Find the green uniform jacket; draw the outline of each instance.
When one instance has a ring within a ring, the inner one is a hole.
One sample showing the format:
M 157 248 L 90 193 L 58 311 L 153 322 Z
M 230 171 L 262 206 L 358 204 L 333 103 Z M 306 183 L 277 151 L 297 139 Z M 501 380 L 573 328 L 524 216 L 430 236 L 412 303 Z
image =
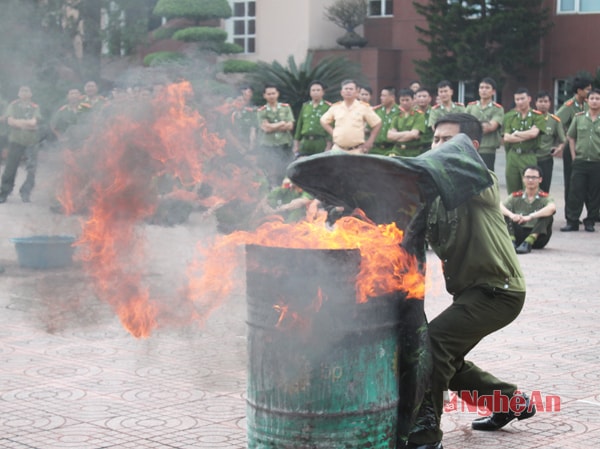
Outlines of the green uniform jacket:
M 568 130 L 575 115 L 580 112 L 586 112 L 588 109 L 588 105 L 586 101 L 582 104 L 577 101 L 576 97 L 573 97 L 562 105 L 556 113 L 556 114 L 560 119 L 565 130 Z
M 525 281 L 502 214 L 499 207 L 500 199 L 496 175 L 490 172 L 493 179 L 493 185 L 454 209 L 447 211 L 439 197 L 432 203 L 428 217 L 427 238 L 432 248 L 442 261 L 447 291 L 454 295 L 472 287 L 479 286 L 517 292 L 525 292 Z
M 531 203 L 528 200 L 524 191 L 513 192 L 504 202 L 504 206 L 513 213 L 525 216 L 540 210 L 549 204 L 554 203 L 553 199 L 548 193 L 538 190 L 538 191 L 534 199 Z M 524 228 L 533 229 L 540 219 L 535 218 L 528 222 L 519 225 Z
M 576 140 L 575 156 L 577 160 L 594 161 L 600 161 L 600 117 L 593 121 L 588 111 L 576 114 L 568 130 L 567 135 Z
M 275 109 L 273 109 L 267 105 L 260 107 L 257 111 L 257 125 L 259 132 L 259 145 L 264 146 L 278 146 L 287 145 L 291 146 L 293 142 L 293 137 L 290 131 L 267 133 L 263 132 L 260 128 L 261 123 L 265 120 L 270 123 L 287 122 L 294 122 L 294 117 L 290 105 L 283 103 L 278 103 Z
M 504 133 L 510 134 L 516 131 L 525 131 L 531 129 L 534 125 L 541 131 L 537 138 L 518 143 L 505 143 L 505 147 L 507 151 L 512 150 L 521 150 L 522 153 L 535 153 L 540 149 L 541 135 L 546 133 L 546 122 L 542 113 L 534 109 L 530 109 L 524 118 L 522 118 L 521 113 L 514 109 L 505 114 L 503 125 Z
M 432 108 L 429 105 L 425 111 L 421 111 L 424 116 L 424 120 L 426 125 L 425 130 L 421 135 L 420 139 L 421 147 L 424 151 L 430 150 L 433 140 L 433 132 L 432 127 L 428 125 Z M 414 107 L 415 110 L 420 111 L 419 107 Z
M 232 112 L 231 122 L 235 133 L 242 143 L 248 146 L 250 142 L 251 130 L 256 127 L 256 120 L 257 108 L 250 106 L 244 106 Z
M 8 125 L 6 124 L 6 120 L 2 121 L 0 121 L 0 137 L 5 136 L 7 135 L 8 131 Z M 4 116 L 6 113 L 6 111 L 8 103 L 1 97 L 0 98 L 0 116 Z
M 565 142 L 566 138 L 565 131 L 559 117 L 553 114 L 544 114 L 544 118 L 546 123 L 545 131 L 541 137 L 540 147 L 536 153 L 538 160 L 546 159 L 553 156 L 551 152 L 552 148 Z
M 460 113 L 466 111 L 465 106 L 461 103 L 453 102 L 449 108 L 446 108 L 440 104 L 438 104 L 432 107 L 430 112 L 429 121 L 427 124 L 429 127 L 433 127 L 438 119 L 449 113 Z
M 504 109 L 499 103 L 491 102 L 486 107 L 482 107 L 480 100 L 469 103 L 466 108 L 466 112 L 476 117 L 481 122 L 489 122 L 494 121 L 498 123 L 499 125 L 496 131 L 489 133 L 483 135 L 483 138 L 479 148 L 479 153 L 490 154 L 494 154 L 501 143 L 502 132 L 501 132 L 504 119 Z
M 423 134 L 427 128 L 425 120 L 425 116 L 421 111 L 415 110 L 405 111 L 401 109 L 399 113 L 394 120 L 391 129 L 395 129 L 397 131 L 409 131 L 415 129 L 419 131 L 419 137 Z M 422 141 L 420 137 L 419 138 L 408 142 L 396 142 L 392 154 L 400 156 L 416 156 L 422 152 Z
M 80 105 L 76 110 L 71 109 L 68 105 L 62 105 L 54 114 L 51 119 L 50 125 L 52 129 L 57 131 L 61 134 L 64 134 L 69 127 L 73 125 L 77 124 L 81 112 L 85 106 Z M 90 109 L 86 108 L 85 110 Z
M 311 101 L 304 103 L 301 109 L 298 120 L 296 124 L 296 129 L 294 139 L 300 141 L 303 137 L 310 136 L 314 136 L 329 137 L 329 135 L 323 128 L 320 123 L 321 116 L 328 110 L 331 105 L 330 102 L 323 100 L 315 107 Z
M 377 147 L 383 150 L 387 148 L 390 149 L 394 146 L 394 142 L 387 140 L 387 133 L 392 127 L 393 122 L 400 112 L 399 105 L 395 104 L 391 107 L 389 112 L 387 112 L 385 106 L 380 104 L 374 107 L 373 109 L 377 115 L 381 118 L 381 127 L 374 141 L 374 147 Z
M 7 117 L 11 117 L 15 119 L 26 119 L 37 118 L 38 127 L 42 118 L 39 106 L 34 103 L 24 103 L 19 100 L 15 100 L 7 106 L 6 113 Z M 25 130 L 12 127 L 9 127 L 9 142 L 13 142 L 25 146 L 32 146 L 40 141 L 38 130 Z

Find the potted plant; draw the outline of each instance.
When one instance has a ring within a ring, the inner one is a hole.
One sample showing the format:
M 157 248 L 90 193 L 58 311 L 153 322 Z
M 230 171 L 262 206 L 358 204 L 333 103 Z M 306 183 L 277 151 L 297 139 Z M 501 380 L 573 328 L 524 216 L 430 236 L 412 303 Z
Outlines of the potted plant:
M 368 41 L 354 31 L 356 27 L 364 24 L 368 14 L 368 7 L 367 0 L 336 0 L 333 4 L 325 8 L 325 17 L 333 23 L 346 30 L 346 34 L 335 41 L 347 49 L 354 47 L 364 47 Z

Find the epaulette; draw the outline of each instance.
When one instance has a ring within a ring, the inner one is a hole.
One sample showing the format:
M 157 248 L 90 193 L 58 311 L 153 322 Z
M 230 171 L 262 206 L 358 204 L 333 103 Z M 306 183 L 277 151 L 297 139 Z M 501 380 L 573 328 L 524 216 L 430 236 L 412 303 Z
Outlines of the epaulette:
M 432 106 L 432 109 L 436 109 L 440 108 L 441 105 L 439 104 L 435 104 L 437 105 Z
M 249 112 L 255 111 L 254 110 L 254 108 L 247 106 L 245 106 L 244 109 L 245 110 Z
M 368 103 L 364 101 L 360 100 L 358 100 L 360 103 L 366 106 L 371 107 L 371 104 Z
M 561 119 L 556 115 L 551 113 L 550 116 L 554 119 L 559 122 L 561 122 Z
M 326 100 L 324 100 L 324 104 L 325 103 L 329 106 L 333 105 L 332 104 L 332 103 Z
M 550 195 L 546 192 L 541 190 L 541 189 L 538 191 L 538 195 L 541 197 L 547 197 Z
M 32 107 L 37 108 L 39 107 L 38 104 L 32 102 L 30 103 Z
M 464 107 L 464 104 L 459 102 L 455 102 L 455 105 L 458 105 Z
M 12 105 L 17 103 L 21 100 L 17 99 L 15 101 L 14 99 L 11 103 L 10 101 L 10 105 Z
M 493 101 L 493 105 L 499 108 L 502 108 L 503 110 L 503 107 L 500 103 L 494 102 Z
M 258 111 L 262 111 L 266 109 L 266 105 L 264 105 L 260 107 L 256 110 Z
M 384 106 L 381 104 L 378 105 L 374 106 L 371 108 L 374 110 L 376 110 L 380 109 Z
M 574 100 L 572 99 L 569 100 L 564 103 L 564 105 L 568 106 L 572 106 L 574 104 Z
M 535 109 L 531 109 L 531 111 L 535 114 L 539 115 L 543 115 L 541 111 Z
M 513 191 L 512 196 L 516 198 L 521 197 L 522 197 L 524 192 L 521 190 L 515 192 L 514 193 Z
M 467 104 L 469 105 L 476 105 L 477 103 L 477 101 L 472 101 Z
M 287 103 L 280 103 L 280 105 L 285 107 L 289 107 L 291 106 Z
M 577 116 L 585 115 L 586 111 L 580 111 L 582 112 L 578 112 L 574 115 Z
M 67 109 L 68 105 L 64 104 L 66 105 L 61 106 L 58 110 L 58 111 L 62 111 L 66 109 Z

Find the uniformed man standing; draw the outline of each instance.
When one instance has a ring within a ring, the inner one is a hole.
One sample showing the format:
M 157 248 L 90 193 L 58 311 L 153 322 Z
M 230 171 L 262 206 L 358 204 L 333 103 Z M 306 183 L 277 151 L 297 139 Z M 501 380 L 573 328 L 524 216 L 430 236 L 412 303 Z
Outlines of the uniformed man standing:
M 31 193 L 35 182 L 35 174 L 37 166 L 37 145 L 41 139 L 38 130 L 42 117 L 39 106 L 31 101 L 32 95 L 31 89 L 27 86 L 21 86 L 18 93 L 18 99 L 14 101 L 7 107 L 6 114 L 9 128 L 8 147 L 8 154 L 2 178 L 0 190 L 0 203 L 4 203 L 14 187 L 17 170 L 22 158 L 26 157 L 26 165 L 27 177 L 20 189 L 20 195 L 23 202 L 29 202 Z
M 58 140 L 64 143 L 73 144 L 77 142 L 72 129 L 69 132 L 69 129 L 76 126 L 81 116 L 82 111 L 86 111 L 89 107 L 86 103 L 81 103 L 81 92 L 77 89 L 70 89 L 67 95 L 67 103 L 59 108 L 52 117 L 50 123 L 50 128 Z
M 292 132 L 294 125 L 294 117 L 291 107 L 287 104 L 278 102 L 280 92 L 275 85 L 266 85 L 263 91 L 263 97 L 266 101 L 265 105 L 259 108 L 257 112 L 258 138 L 258 164 L 264 171 L 272 188 L 279 187 L 285 177 L 286 168 L 293 160 L 293 154 L 292 150 L 293 138 Z
M 476 117 L 482 124 L 484 135 L 478 151 L 489 170 L 494 171 L 496 152 L 501 143 L 501 128 L 504 117 L 504 110 L 502 105 L 493 101 L 496 93 L 496 82 L 492 78 L 486 77 L 480 81 L 478 89 L 480 100 L 469 103 L 466 108 L 466 112 Z
M 518 254 L 527 254 L 533 249 L 540 249 L 546 246 L 552 234 L 553 216 L 557 210 L 554 201 L 540 186 L 543 178 L 543 173 L 539 166 L 530 166 L 525 169 L 523 176 L 524 190 L 512 193 L 500 206 L 502 212 L 507 223 L 509 233 Z
M 243 148 L 242 154 L 246 152 L 254 145 L 256 136 L 256 115 L 257 109 L 252 104 L 252 100 L 254 92 L 251 86 L 242 86 L 240 89 L 240 95 L 233 103 L 233 110 L 231 118 L 231 122 L 235 137 Z
M 302 157 L 320 153 L 330 148 L 330 136 L 321 125 L 320 120 L 322 116 L 330 107 L 331 103 L 323 99 L 325 92 L 325 86 L 319 81 L 312 81 L 309 87 L 309 92 L 311 100 L 304 103 L 301 109 L 296 126 L 293 151 L 296 157 Z
M 373 154 L 386 155 L 390 155 L 395 144 L 396 143 L 388 138 L 388 132 L 391 128 L 392 124 L 399 113 L 400 109 L 396 102 L 396 92 L 395 88 L 389 86 L 382 89 L 380 95 L 381 103 L 373 108 L 374 112 L 381 118 L 381 127 L 375 139 L 373 147 L 369 152 Z
M 576 114 L 567 132 L 571 154 L 573 160 L 569 194 L 565 207 L 566 211 L 567 225 L 559 230 L 564 232 L 579 231 L 579 219 L 585 203 L 587 216 L 583 221 L 585 230 L 589 232 L 595 232 L 594 223 L 600 220 L 600 89 L 591 89 L 588 99 L 588 111 Z
M 98 94 L 98 87 L 96 81 L 87 81 L 84 86 L 84 91 L 85 95 L 81 101 L 87 104 L 91 109 L 96 110 L 100 109 L 102 105 L 106 102 L 106 98 Z
M 421 134 L 420 140 L 423 151 L 427 151 L 431 146 L 433 138 L 433 129 L 428 126 L 430 114 L 432 109 L 431 104 L 432 97 L 428 89 L 424 87 L 420 87 L 416 92 L 414 98 L 414 104 L 413 109 L 417 110 L 423 113 L 426 126 L 425 132 Z
M 369 152 L 373 145 L 374 140 L 378 133 L 381 126 L 381 120 L 379 117 L 368 104 L 358 100 L 358 89 L 355 80 L 344 80 L 341 84 L 341 93 L 342 101 L 333 104 L 328 111 L 323 114 L 320 121 L 324 129 L 332 136 L 333 144 L 333 149 L 365 154 Z M 371 126 L 371 133 L 368 139 L 365 141 L 365 125 Z
M 536 165 L 537 161 L 536 155 L 540 147 L 540 133 L 546 133 L 546 125 L 543 115 L 530 107 L 531 99 L 529 92 L 526 88 L 518 88 L 514 94 L 515 108 L 505 114 L 503 125 L 506 154 L 506 185 L 509 194 L 523 189 L 522 178 L 522 173 L 527 166 Z
M 452 101 L 453 93 L 452 84 L 447 79 L 442 81 L 437 84 L 437 92 L 439 101 L 435 106 L 434 105 L 430 114 L 428 125 L 433 129 L 437 120 L 447 114 L 452 113 L 458 113 L 465 112 L 466 109 L 462 103 L 454 102 Z
M 392 155 L 397 156 L 412 157 L 417 156 L 423 152 L 421 136 L 426 130 L 425 117 L 423 113 L 412 108 L 412 98 L 413 92 L 409 89 L 402 89 L 399 94 L 401 107 L 400 112 L 393 121 L 391 128 L 388 132 L 388 139 L 395 142 Z
M 561 120 L 565 132 L 568 130 L 575 115 L 580 112 L 588 111 L 587 100 L 588 95 L 592 88 L 592 80 L 578 77 L 573 80 L 572 89 L 574 96 L 563 104 L 558 110 L 556 114 Z M 562 151 L 563 163 L 564 191 L 564 196 L 565 204 L 567 204 L 570 187 L 571 174 L 572 164 L 571 153 L 568 139 Z
M 540 146 L 539 150 L 536 154 L 537 160 L 537 164 L 541 169 L 544 174 L 543 180 L 540 185 L 542 191 L 549 193 L 552 178 L 552 174 L 554 163 L 554 157 L 561 155 L 566 141 L 566 137 L 564 129 L 560 120 L 557 116 L 549 112 L 551 106 L 552 98 L 550 94 L 546 91 L 540 91 L 536 97 L 536 109 L 543 114 L 546 124 L 546 131 L 541 136 Z
M 0 163 L 2 162 L 4 151 L 7 145 L 8 140 L 7 139 L 8 131 L 6 111 L 8 104 L 0 95 Z

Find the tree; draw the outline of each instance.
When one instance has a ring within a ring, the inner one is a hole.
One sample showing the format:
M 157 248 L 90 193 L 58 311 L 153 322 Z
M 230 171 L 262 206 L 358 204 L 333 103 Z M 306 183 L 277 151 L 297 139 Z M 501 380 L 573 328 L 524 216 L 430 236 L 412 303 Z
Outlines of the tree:
M 263 62 L 258 62 L 256 69 L 247 76 L 247 80 L 254 88 L 256 94 L 262 96 L 263 87 L 267 84 L 272 84 L 278 87 L 280 94 L 280 101 L 286 102 L 290 104 L 296 117 L 297 117 L 303 102 L 309 99 L 309 86 L 312 81 L 319 80 L 328 87 L 324 98 L 334 102 L 339 96 L 340 83 L 345 79 L 354 79 L 360 82 L 364 81 L 364 77 L 358 64 L 351 61 L 344 57 L 329 57 L 314 65 L 312 53 L 309 53 L 304 62 L 298 65 L 293 56 L 288 57 L 287 68 L 275 61 L 270 64 Z
M 367 43 L 367 40 L 355 32 L 355 28 L 363 24 L 368 16 L 368 7 L 367 0 L 336 0 L 333 4 L 325 8 L 325 17 L 333 23 L 346 31 L 345 36 L 337 39 L 337 43 L 347 48 L 354 46 L 364 47 Z
M 544 0 L 467 0 L 461 1 L 431 0 L 426 2 L 413 1 L 416 11 L 426 19 L 428 24 L 428 28 L 416 27 L 422 37 L 418 40 L 429 50 L 429 59 L 416 61 L 417 71 L 426 84 L 433 85 L 443 79 L 458 80 L 478 80 L 485 76 L 492 76 L 501 84 L 509 77 L 520 81 L 523 71 L 540 66 L 538 51 L 541 38 L 547 33 L 552 25 L 549 21 L 549 10 L 544 4 Z

